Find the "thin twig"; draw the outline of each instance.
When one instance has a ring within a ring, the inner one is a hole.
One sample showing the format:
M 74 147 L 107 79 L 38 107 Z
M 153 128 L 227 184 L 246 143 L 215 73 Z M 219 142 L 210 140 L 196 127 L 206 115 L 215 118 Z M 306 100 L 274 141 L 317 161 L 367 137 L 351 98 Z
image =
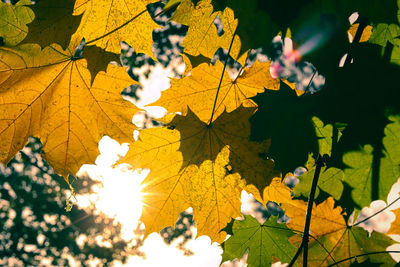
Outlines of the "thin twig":
M 301 251 L 303 251 L 303 267 L 307 266 L 308 256 L 308 252 L 309 230 L 311 221 L 312 209 L 315 196 L 316 189 L 321 169 L 324 164 L 323 165 L 323 160 L 320 154 L 319 153 L 316 162 L 316 169 L 314 175 L 310 192 L 308 200 L 308 204 L 307 209 L 304 229 L 302 241 L 295 255 L 289 264 L 289 267 L 293 266 L 295 262 L 300 255 Z
M 145 9 L 139 13 L 132 18 L 121 25 L 117 27 L 109 32 L 105 33 L 105 34 L 87 42 L 86 41 L 86 45 L 93 43 L 115 32 L 124 27 L 142 15 L 147 12 L 147 9 Z M 171 9 L 177 6 L 180 3 L 177 3 L 165 9 L 153 16 L 152 19 L 154 19 L 170 10 Z
M 364 219 L 359 222 L 356 223 L 352 226 L 356 226 L 370 219 L 378 214 L 382 212 L 391 206 L 396 202 L 399 200 L 400 200 L 400 197 L 399 197 L 396 199 L 384 208 L 380 210 L 368 217 Z

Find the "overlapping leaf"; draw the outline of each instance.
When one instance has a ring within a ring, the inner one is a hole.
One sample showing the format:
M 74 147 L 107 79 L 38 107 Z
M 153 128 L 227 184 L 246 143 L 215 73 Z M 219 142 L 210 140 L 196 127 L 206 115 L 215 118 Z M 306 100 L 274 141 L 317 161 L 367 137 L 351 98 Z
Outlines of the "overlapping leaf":
M 0 47 L 0 161 L 6 163 L 24 146 L 29 136 L 39 137 L 43 145 L 43 152 L 45 157 L 58 173 L 65 175 L 77 172 L 83 163 L 92 163 L 98 155 L 98 142 L 105 134 L 121 142 L 127 142 L 131 140 L 134 126 L 131 122 L 132 116 L 138 109 L 128 102 L 123 100 L 120 94 L 122 90 L 133 82 L 123 68 L 109 65 L 106 72 L 99 72 L 91 85 L 91 76 L 87 66 L 86 58 L 73 58 L 75 45 L 71 45 L 65 52 L 59 45 L 53 45 L 42 50 L 39 45 L 27 44 L 14 48 Z
M 318 197 L 320 189 L 332 196 L 337 200 L 339 200 L 342 194 L 344 186 L 343 187 L 344 174 L 342 170 L 337 168 L 324 166 L 321 170 L 316 190 L 315 197 Z M 324 123 L 316 117 L 312 117 L 312 123 L 315 129 L 316 136 L 318 140 L 319 154 L 331 156 L 332 152 L 332 146 L 337 144 L 343 132 L 330 124 L 324 125 Z M 308 167 L 308 171 L 306 173 L 299 177 L 300 181 L 293 190 L 296 197 L 300 196 L 308 197 L 315 172 L 315 159 L 310 155 L 306 165 Z M 338 134 L 334 134 L 336 130 Z
M 310 230 L 311 237 L 309 243 L 309 257 L 308 262 L 309 266 L 324 266 L 338 262 L 338 261 L 348 259 L 340 264 L 340 266 L 348 266 L 355 261 L 355 257 L 359 263 L 368 260 L 374 263 L 383 263 L 387 266 L 393 266 L 395 263 L 391 256 L 385 253 L 380 253 L 372 254 L 375 252 L 384 252 L 388 246 L 392 245 L 394 241 L 386 235 L 374 232 L 369 236 L 368 232 L 357 226 L 348 226 L 342 215 L 342 209 L 339 207 L 334 208 L 334 199 L 329 197 L 326 201 L 317 206 L 314 205 L 311 219 Z M 286 214 L 291 218 L 288 224 L 288 228 L 299 231 L 303 231 L 304 227 L 307 203 L 298 199 L 289 204 L 282 204 Z M 299 245 L 301 238 L 295 237 L 290 240 L 295 244 Z
M 30 2 L 27 0 L 21 0 L 15 5 L 8 4 L 0 1 L 0 36 L 3 40 L 5 46 L 12 46 L 17 44 L 23 40 L 26 36 L 28 31 L 26 24 L 30 23 L 33 19 L 34 15 L 32 11 L 29 7 L 23 6 Z
M 234 38 L 230 54 L 235 60 L 239 55 L 241 45 L 240 38 L 234 35 L 238 21 L 234 17 L 234 13 L 230 8 L 226 8 L 223 12 L 213 12 L 213 7 L 210 0 L 204 0 L 199 2 L 196 6 L 189 0 L 184 0 L 179 6 L 172 18 L 176 22 L 189 26 L 188 32 L 182 44 L 184 48 L 185 53 L 195 56 L 202 55 L 211 59 L 220 47 L 228 51 L 233 37 Z M 223 26 L 223 34 L 219 35 L 218 34 L 214 21 L 218 15 Z
M 343 162 L 350 167 L 344 170 L 345 177 L 344 181 L 352 187 L 352 199 L 361 207 L 368 206 L 371 201 L 378 199 L 385 199 L 391 188 L 398 178 L 400 173 L 399 167 L 400 163 L 400 116 L 388 117 L 392 122 L 385 127 L 385 136 L 383 139 L 384 152 L 381 158 L 371 146 L 367 145 L 361 150 L 349 152 L 344 155 Z
M 287 240 L 295 234 L 287 228 L 285 224 L 278 224 L 275 217 L 271 217 L 261 225 L 254 217 L 248 215 L 244 215 L 244 220 L 235 220 L 232 227 L 232 236 L 223 243 L 223 247 L 222 262 L 235 259 L 241 259 L 248 249 L 247 267 L 257 267 L 270 266 L 274 258 L 284 263 L 290 262 L 295 252 L 295 247 L 287 241 Z
M 318 196 L 321 190 L 331 195 L 334 199 L 339 200 L 342 195 L 344 187 L 343 184 L 344 178 L 344 174 L 342 170 L 334 167 L 323 167 L 320 174 L 318 181 L 318 185 L 316 189 L 315 197 L 319 197 Z M 308 197 L 311 187 L 312 182 L 315 172 L 315 167 L 300 177 L 300 181 L 294 189 L 294 193 L 296 197 L 300 196 Z
M 394 44 L 394 40 L 399 37 L 400 37 L 400 26 L 396 24 L 392 24 L 388 25 L 389 24 L 380 23 L 374 29 L 370 38 L 369 42 L 383 46 L 386 46 L 387 42 Z
M 134 47 L 137 52 L 152 55 L 152 31 L 159 26 L 152 20 L 145 6 L 158 0 L 140 0 L 122 1 L 100 0 L 76 0 L 74 10 L 74 15 L 79 15 L 83 13 L 82 20 L 77 32 L 84 37 L 89 44 L 93 44 L 102 48 L 107 51 L 119 54 L 121 49 L 120 42 L 123 41 Z
M 275 174 L 273 170 L 273 161 L 264 157 L 268 147 L 268 143 L 254 143 L 249 141 L 249 124 L 248 119 L 254 112 L 253 108 L 241 107 L 230 113 L 225 112 L 210 125 L 203 122 L 193 113 L 189 110 L 186 116 L 177 115 L 166 127 L 142 130 L 138 140 L 133 144 L 123 161 L 137 168 L 149 168 L 151 171 L 144 181 L 144 187 L 143 191 L 146 195 L 143 200 L 144 205 L 142 220 L 145 224 L 147 234 L 174 224 L 180 212 L 191 206 L 193 207 L 194 217 L 197 222 L 199 236 L 205 234 L 210 236 L 212 240 L 222 242 L 226 234 L 218 232 L 232 219 L 240 215 L 240 193 L 246 184 L 243 179 L 257 187 L 261 192 L 271 181 Z
M 152 105 L 158 105 L 164 107 L 170 112 L 179 112 L 186 114 L 188 107 L 204 122 L 209 122 L 213 110 L 212 108 L 214 104 L 223 69 L 223 64 L 217 60 L 215 65 L 202 64 L 192 70 L 192 74 L 181 79 L 172 79 L 170 88 L 162 93 L 161 98 Z M 230 112 L 242 105 L 246 107 L 256 107 L 255 103 L 249 98 L 259 93 L 263 92 L 266 88 L 272 90 L 279 90 L 280 79 L 273 79 L 270 75 L 269 70 L 270 62 L 264 63 L 256 62 L 253 66 L 244 70 L 243 74 L 237 77 L 234 81 L 225 72 L 224 74 L 216 102 L 213 119 L 214 120 L 225 111 Z
M 34 20 L 28 25 L 29 29 L 23 43 L 34 43 L 38 44 L 43 48 L 52 44 L 55 43 L 59 44 L 65 50 L 71 42 L 71 38 L 73 34 L 77 29 L 81 21 L 82 15 L 72 15 L 74 11 L 74 6 L 75 0 L 65 0 L 61 1 L 47 0 L 42 0 L 30 6 L 34 13 Z

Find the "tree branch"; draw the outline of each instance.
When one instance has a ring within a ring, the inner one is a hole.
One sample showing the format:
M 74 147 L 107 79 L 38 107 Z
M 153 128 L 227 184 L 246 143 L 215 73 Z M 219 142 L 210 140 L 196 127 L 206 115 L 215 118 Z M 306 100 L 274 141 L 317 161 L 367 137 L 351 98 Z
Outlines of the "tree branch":
M 308 200 L 308 204 L 307 208 L 306 217 L 303 235 L 302 241 L 295 255 L 292 260 L 289 264 L 289 267 L 293 266 L 300 254 L 302 250 L 303 252 L 303 267 L 307 267 L 308 256 L 308 252 L 309 230 L 311 221 L 312 209 L 314 201 L 316 189 L 318 182 L 319 177 L 322 166 L 324 165 L 322 157 L 319 153 L 316 162 L 316 169 L 314 175 L 310 192 Z

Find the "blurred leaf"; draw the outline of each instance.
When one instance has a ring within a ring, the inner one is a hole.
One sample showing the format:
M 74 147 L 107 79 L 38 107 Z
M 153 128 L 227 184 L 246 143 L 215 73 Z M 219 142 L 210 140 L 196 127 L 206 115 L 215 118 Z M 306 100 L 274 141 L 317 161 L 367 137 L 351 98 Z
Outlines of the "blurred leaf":
M 380 23 L 373 29 L 369 42 L 385 47 L 388 41 L 394 45 L 395 43 L 394 39 L 400 37 L 400 26 L 395 24 L 390 24 L 390 25 L 382 23 Z

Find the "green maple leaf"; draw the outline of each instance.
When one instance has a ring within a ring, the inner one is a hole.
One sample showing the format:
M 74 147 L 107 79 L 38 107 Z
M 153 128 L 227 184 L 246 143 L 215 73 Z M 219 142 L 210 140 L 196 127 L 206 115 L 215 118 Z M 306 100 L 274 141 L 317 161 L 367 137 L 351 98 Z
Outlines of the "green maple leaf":
M 353 189 L 352 194 L 353 200 L 362 207 L 367 206 L 374 200 L 379 199 L 385 199 L 391 188 L 398 178 L 400 173 L 399 171 L 400 159 L 400 116 L 392 116 L 388 118 L 393 122 L 386 126 L 385 131 L 385 136 L 383 139 L 383 144 L 384 148 L 382 157 L 377 159 L 373 157 L 378 157 L 370 145 L 366 145 L 362 150 L 349 152 L 344 155 L 343 162 L 350 167 L 344 170 L 345 177 L 344 181 L 350 185 Z
M 261 225 L 254 217 L 248 215 L 244 215 L 244 221 L 235 220 L 232 227 L 232 231 L 233 235 L 223 243 L 222 263 L 228 260 L 239 259 L 242 257 L 249 248 L 247 263 L 249 267 L 266 266 L 270 266 L 273 261 L 273 257 L 276 258 L 282 262 L 290 262 L 295 252 L 295 247 L 288 242 L 289 238 L 295 234 L 287 228 L 285 224 L 276 223 L 277 217 L 271 217 Z
M 399 25 L 393 24 L 379 23 L 373 30 L 371 36 L 369 40 L 369 42 L 385 47 L 388 41 L 389 42 L 391 43 L 396 46 L 395 39 L 400 36 L 400 29 Z
M 323 167 L 320 174 L 316 191 L 315 196 L 317 198 L 321 190 L 331 195 L 334 199 L 339 200 L 342 194 L 343 190 L 343 184 L 344 176 L 343 171 L 337 168 L 332 167 L 332 168 Z M 312 169 L 300 177 L 299 176 L 300 182 L 293 189 L 295 197 L 303 196 L 308 197 L 315 172 L 315 166 Z
M 34 13 L 35 19 L 28 25 L 29 31 L 23 43 L 37 43 L 43 48 L 52 44 L 57 43 L 61 45 L 63 49 L 66 49 L 70 43 L 72 34 L 76 31 L 81 21 L 81 15 L 73 16 L 74 6 L 75 0 L 54 1 L 52 0 L 42 0 L 30 6 Z
M 31 2 L 28 0 L 23 0 L 14 5 L 8 4 L 0 1 L 0 36 L 3 40 L 4 45 L 8 46 L 12 46 L 16 45 L 20 42 L 26 37 L 28 30 L 26 24 L 30 23 L 33 19 L 34 15 L 32 11 L 29 7 L 23 6 Z
M 312 238 L 309 239 L 308 262 L 308 266 L 330 266 L 330 264 L 339 264 L 336 266 L 348 266 L 355 261 L 360 263 L 368 260 L 374 263 L 382 263 L 386 266 L 394 266 L 394 261 L 388 253 L 385 253 L 387 247 L 395 243 L 391 238 L 381 233 L 373 232 L 370 236 L 367 231 L 356 225 L 350 225 L 345 220 L 343 216 L 341 207 L 335 205 L 333 198 L 328 198 L 327 200 L 318 205 L 313 205 L 313 210 L 311 219 L 310 230 Z M 282 206 L 289 218 L 288 227 L 294 231 L 302 232 L 304 228 L 307 206 L 307 202 L 299 200 L 294 200 L 290 203 L 286 203 Z M 292 237 L 289 241 L 296 246 L 299 246 L 302 241 L 302 237 L 297 235 Z

